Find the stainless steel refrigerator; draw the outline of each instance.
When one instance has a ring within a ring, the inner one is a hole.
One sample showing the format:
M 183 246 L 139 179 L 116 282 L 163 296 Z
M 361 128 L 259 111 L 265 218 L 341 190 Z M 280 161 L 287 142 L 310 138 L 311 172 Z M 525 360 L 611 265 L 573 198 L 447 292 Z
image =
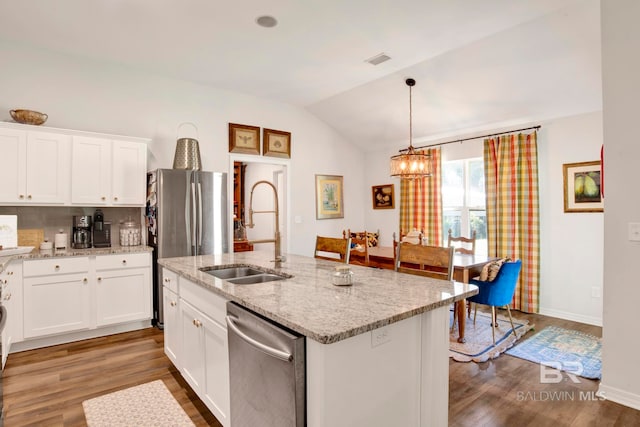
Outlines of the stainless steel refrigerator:
M 227 174 L 187 170 L 159 169 L 148 173 L 147 215 L 148 239 L 149 245 L 153 247 L 153 283 L 154 322 L 159 328 L 163 329 L 163 295 L 161 271 L 156 263 L 158 258 L 202 255 L 228 252 L 227 225 Z

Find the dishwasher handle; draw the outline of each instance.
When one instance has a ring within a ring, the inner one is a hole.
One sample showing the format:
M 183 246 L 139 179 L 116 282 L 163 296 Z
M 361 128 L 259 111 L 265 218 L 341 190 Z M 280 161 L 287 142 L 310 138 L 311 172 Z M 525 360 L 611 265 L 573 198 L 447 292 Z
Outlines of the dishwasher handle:
M 293 359 L 293 355 L 289 353 L 276 349 L 258 341 L 251 337 L 243 333 L 234 322 L 235 318 L 230 315 L 226 315 L 226 322 L 228 327 L 242 339 L 259 350 L 270 356 L 274 357 L 287 362 L 291 362 Z

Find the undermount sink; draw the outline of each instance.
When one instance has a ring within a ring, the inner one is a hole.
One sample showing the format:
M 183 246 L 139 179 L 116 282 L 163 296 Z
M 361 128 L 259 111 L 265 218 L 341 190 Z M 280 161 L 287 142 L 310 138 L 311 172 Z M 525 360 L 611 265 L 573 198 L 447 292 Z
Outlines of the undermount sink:
M 234 284 L 251 284 L 262 283 L 291 278 L 293 276 L 286 274 L 277 274 L 267 271 L 256 266 L 244 265 L 236 265 L 228 267 L 223 266 L 207 267 L 201 268 L 200 270 L 217 278 L 222 279 Z

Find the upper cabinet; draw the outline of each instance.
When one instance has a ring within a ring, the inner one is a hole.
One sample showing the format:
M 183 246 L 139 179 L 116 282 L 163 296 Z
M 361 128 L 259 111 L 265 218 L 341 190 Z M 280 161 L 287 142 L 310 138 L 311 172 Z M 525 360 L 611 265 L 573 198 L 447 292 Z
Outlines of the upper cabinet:
M 114 139 L 78 136 L 73 136 L 72 158 L 71 201 L 73 205 L 98 205 L 131 206 L 144 205 L 146 201 L 146 143 L 123 141 Z
M 48 128 L 42 131 L 40 127 L 0 122 L 0 142 L 3 154 L 0 158 L 0 205 L 65 205 L 88 206 L 144 206 L 146 202 L 147 139 Z
M 69 200 L 69 149 L 70 137 L 62 134 L 38 131 L 24 131 L 0 128 L 0 143 L 2 147 L 2 156 L 0 156 L 0 203 L 7 204 L 62 205 Z

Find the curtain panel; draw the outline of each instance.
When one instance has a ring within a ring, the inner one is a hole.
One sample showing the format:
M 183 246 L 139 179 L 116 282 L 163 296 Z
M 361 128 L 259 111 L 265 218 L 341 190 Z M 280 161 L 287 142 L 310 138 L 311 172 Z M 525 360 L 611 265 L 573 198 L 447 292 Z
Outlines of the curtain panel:
M 428 240 L 428 245 L 441 246 L 443 241 L 442 230 L 443 222 L 441 187 L 441 156 L 439 147 L 423 151 L 431 156 L 432 176 L 413 180 L 401 180 L 400 187 L 400 230 L 405 233 L 415 230 L 421 230 Z
M 509 257 L 522 260 L 522 269 L 512 303 L 514 308 L 526 312 L 537 313 L 539 309 L 539 210 L 537 148 L 537 133 L 530 134 L 511 134 L 484 140 L 484 158 L 486 197 L 487 201 L 486 208 L 489 256 L 502 257 Z

